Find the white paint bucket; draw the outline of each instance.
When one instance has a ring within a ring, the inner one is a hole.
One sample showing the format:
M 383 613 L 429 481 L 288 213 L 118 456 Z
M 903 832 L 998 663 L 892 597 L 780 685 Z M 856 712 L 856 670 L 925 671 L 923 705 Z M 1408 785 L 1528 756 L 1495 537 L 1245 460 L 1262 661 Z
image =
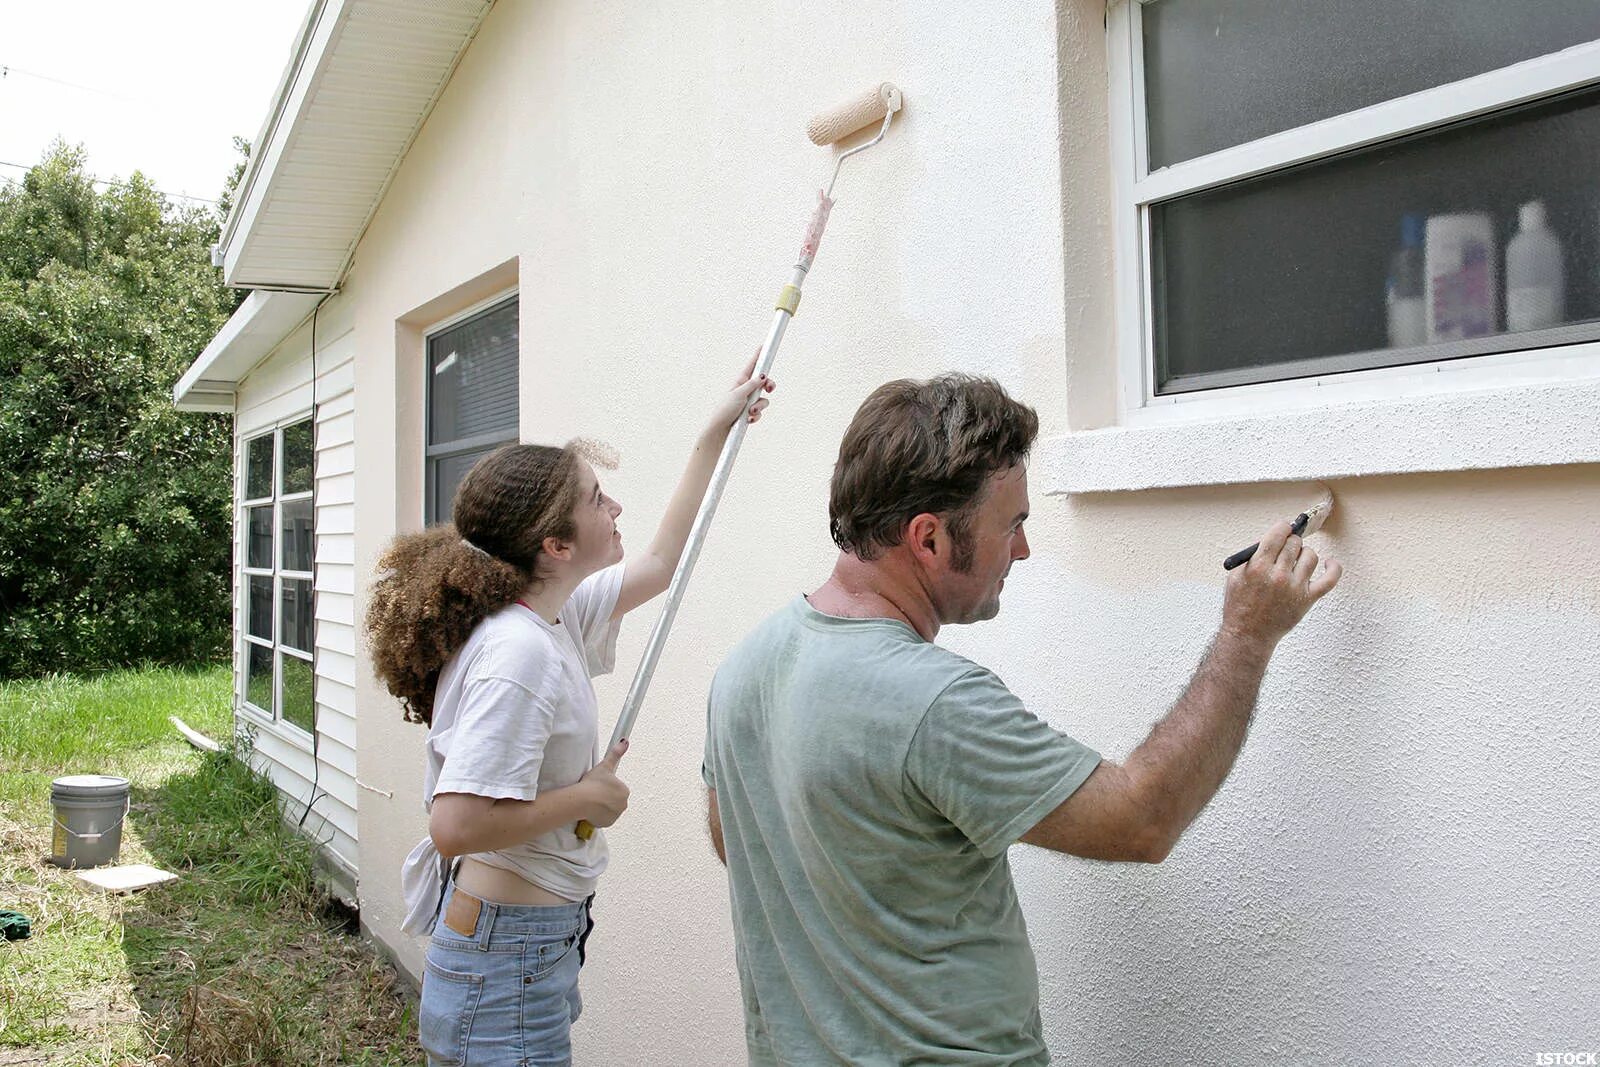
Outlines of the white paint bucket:
M 128 779 L 113 776 L 89 774 L 61 777 L 52 782 L 51 801 L 54 812 L 51 863 L 66 868 L 93 867 L 116 862 L 119 853 L 123 823 L 129 808 L 130 786 Z

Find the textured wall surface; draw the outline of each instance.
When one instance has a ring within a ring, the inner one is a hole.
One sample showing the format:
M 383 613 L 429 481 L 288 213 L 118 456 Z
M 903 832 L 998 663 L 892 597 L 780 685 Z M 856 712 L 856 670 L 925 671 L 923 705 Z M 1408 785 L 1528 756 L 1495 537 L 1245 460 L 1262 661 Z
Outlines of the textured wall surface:
M 613 865 L 602 886 L 577 1047 L 582 1063 L 719 1064 L 744 1061 L 724 878 L 706 843 L 699 769 L 706 685 L 723 653 L 764 615 L 823 580 L 831 563 L 824 495 L 836 443 L 856 403 L 882 380 L 959 368 L 987 371 L 1040 409 L 1048 434 L 1104 422 L 1113 397 L 1102 9 L 1088 0 L 951 5 L 828 3 L 798 11 L 735 3 L 653 6 L 501 0 L 419 138 L 363 242 L 349 289 L 358 306 L 358 571 L 367 575 L 384 538 L 416 520 L 418 353 L 405 318 L 511 260 L 521 288 L 523 438 L 603 437 L 622 450 L 624 467 L 606 478 L 630 552 L 644 546 L 708 402 L 762 337 L 831 157 L 802 136 L 809 114 L 887 77 L 906 90 L 909 110 L 885 144 L 846 164 L 830 229 L 778 364 L 775 408 L 749 438 L 624 764 L 634 805 L 612 834 Z M 1346 584 L 1281 648 L 1235 777 L 1165 865 L 1122 869 L 1016 848 L 1013 857 L 1039 959 L 1049 1041 L 1063 1062 L 1524 1062 L 1540 1047 L 1596 1046 L 1596 783 L 1600 560 L 1593 523 L 1600 468 L 1582 466 L 1341 480 L 1341 509 L 1322 542 L 1349 565 Z M 947 644 L 992 666 L 1041 714 L 1117 759 L 1176 696 L 1217 622 L 1223 556 L 1305 502 L 1305 487 L 1263 485 L 1050 497 L 1034 485 L 1033 559 L 1017 566 L 998 621 L 945 633 Z M 421 735 L 366 676 L 360 684 L 360 778 L 395 797 L 361 796 L 362 894 L 365 921 L 415 968 L 421 952 L 398 935 L 398 862 L 421 833 Z M 624 627 L 618 674 L 600 684 L 602 706 L 614 715 L 655 613 L 647 607 Z

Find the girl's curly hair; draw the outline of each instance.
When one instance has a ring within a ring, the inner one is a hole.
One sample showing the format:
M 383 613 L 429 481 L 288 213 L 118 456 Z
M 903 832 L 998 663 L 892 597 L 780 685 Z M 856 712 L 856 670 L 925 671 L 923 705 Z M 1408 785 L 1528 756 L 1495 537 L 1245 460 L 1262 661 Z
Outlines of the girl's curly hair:
M 509 445 L 496 450 L 473 467 L 458 488 L 453 505 L 453 522 L 395 538 L 380 558 L 365 621 L 374 668 L 391 693 L 401 700 L 405 721 L 431 724 L 435 689 L 441 670 L 485 618 L 514 602 L 538 577 L 538 562 L 545 538 L 571 539 L 575 531 L 574 514 L 580 491 L 580 456 L 590 453 L 586 442 L 574 442 L 565 446 Z

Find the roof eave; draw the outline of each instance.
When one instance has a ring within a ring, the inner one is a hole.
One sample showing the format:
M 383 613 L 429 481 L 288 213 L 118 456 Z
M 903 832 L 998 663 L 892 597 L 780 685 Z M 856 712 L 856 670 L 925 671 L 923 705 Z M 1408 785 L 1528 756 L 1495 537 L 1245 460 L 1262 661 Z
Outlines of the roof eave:
M 261 208 L 272 173 L 288 140 L 285 119 L 287 113 L 291 126 L 298 113 L 290 110 L 291 101 L 303 101 L 313 79 L 311 75 L 302 76 L 309 65 L 313 73 L 325 57 L 328 42 L 345 9 L 344 0 L 312 0 L 297 36 L 294 48 L 276 89 L 267 116 L 250 147 L 250 152 L 230 211 L 221 231 L 218 246 L 226 284 L 241 286 L 233 276 L 240 246 Z
M 183 410 L 208 411 L 230 411 L 234 409 L 234 392 L 238 383 L 264 359 L 312 313 L 323 298 L 320 294 L 257 290 L 250 293 L 176 384 L 173 391 L 174 405 Z
M 352 0 L 313 0 L 256 141 L 214 255 L 227 285 L 253 291 L 174 388 L 176 405 L 192 410 L 229 410 L 233 386 L 295 328 L 325 295 L 338 291 L 352 263 L 358 245 L 411 146 L 481 26 L 493 0 L 430 0 L 426 3 L 359 4 Z M 360 195 L 335 223 L 320 224 L 319 240 L 308 245 L 286 236 L 283 223 L 316 192 L 317 177 L 295 162 L 298 143 L 311 140 L 350 103 L 316 105 L 321 86 L 361 79 L 361 64 L 371 62 L 358 47 L 340 50 L 347 36 L 358 46 L 385 37 L 399 8 L 414 16 L 401 37 L 414 57 L 414 96 L 397 110 L 403 122 L 388 126 L 395 135 L 382 171 L 373 171 Z M 419 17 L 430 27 L 431 37 L 410 32 Z

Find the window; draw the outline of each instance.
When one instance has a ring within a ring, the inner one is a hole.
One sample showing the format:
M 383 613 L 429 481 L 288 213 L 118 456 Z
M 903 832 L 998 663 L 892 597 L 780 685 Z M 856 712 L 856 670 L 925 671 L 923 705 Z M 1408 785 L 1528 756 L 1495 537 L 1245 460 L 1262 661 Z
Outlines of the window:
M 245 545 L 243 565 L 244 599 L 243 665 L 245 702 L 267 717 L 289 723 L 310 734 L 315 725 L 312 658 L 314 645 L 314 434 L 312 421 L 307 418 L 245 441 L 244 498 L 241 519 Z
M 472 466 L 495 448 L 518 439 L 518 301 L 515 294 L 430 334 L 426 343 L 426 457 L 425 522 L 431 524 L 450 521 L 455 490 Z
M 1600 341 L 1600 185 L 1594 147 L 1600 139 L 1600 2 L 1573 0 L 1511 6 L 1499 0 L 1340 0 L 1118 0 L 1109 12 L 1117 209 L 1122 408 L 1127 411 L 1236 387 L 1397 368 L 1464 366 L 1475 357 L 1561 350 Z

